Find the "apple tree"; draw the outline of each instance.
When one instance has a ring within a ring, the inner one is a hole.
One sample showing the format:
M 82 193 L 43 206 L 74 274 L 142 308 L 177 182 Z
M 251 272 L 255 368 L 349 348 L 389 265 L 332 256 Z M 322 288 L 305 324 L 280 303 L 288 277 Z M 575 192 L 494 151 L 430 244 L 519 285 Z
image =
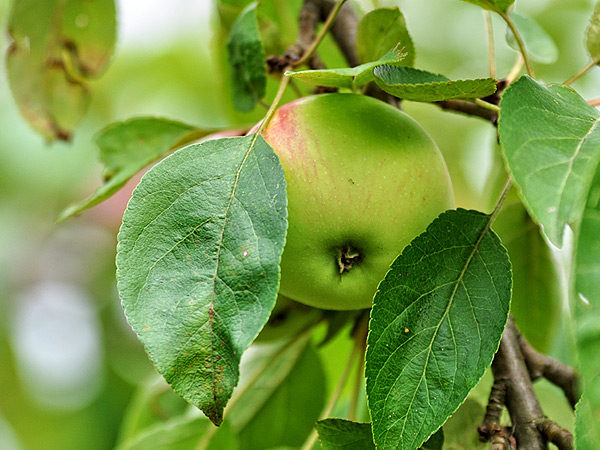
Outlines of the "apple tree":
M 600 448 L 600 141 L 598 101 L 578 89 L 600 61 L 600 8 L 585 1 L 560 4 L 566 18 L 570 9 L 586 9 L 587 26 L 565 26 L 566 43 L 555 44 L 551 33 L 527 9 L 529 0 L 451 0 L 459 18 L 450 25 L 433 6 L 419 8 L 398 2 L 310 0 L 214 0 L 212 58 L 223 77 L 220 84 L 236 119 L 222 129 L 151 116 L 135 117 L 108 124 L 96 136 L 105 181 L 87 198 L 64 208 L 58 222 L 66 221 L 111 197 L 137 174 L 147 170 L 130 198 L 118 236 L 116 278 L 124 312 L 162 380 L 142 385 L 123 425 L 118 449 L 471 449 Z M 13 1 L 8 27 L 12 43 L 6 50 L 7 75 L 15 102 L 33 129 L 49 140 L 70 141 L 94 94 L 94 79 L 106 72 L 115 46 L 117 21 L 114 0 Z M 434 24 L 440 47 L 453 39 L 451 26 L 470 30 L 482 49 L 461 67 L 448 58 L 435 65 L 427 47 L 422 62 L 414 22 Z M 588 63 L 557 66 L 558 55 L 586 48 Z M 181 405 L 166 416 L 153 415 L 153 403 L 163 398 Z M 484 134 L 473 153 L 459 137 L 473 128 Z

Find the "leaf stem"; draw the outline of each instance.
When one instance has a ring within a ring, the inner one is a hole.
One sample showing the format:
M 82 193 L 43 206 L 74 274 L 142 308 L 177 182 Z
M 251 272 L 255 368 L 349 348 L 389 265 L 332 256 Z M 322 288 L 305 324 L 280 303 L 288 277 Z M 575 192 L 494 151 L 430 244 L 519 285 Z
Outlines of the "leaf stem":
M 320 30 L 317 36 L 313 41 L 308 49 L 304 53 L 301 58 L 293 63 L 293 66 L 299 66 L 307 62 L 310 58 L 332 25 L 341 8 L 346 1 L 347 0 L 338 0 L 336 4 L 332 10 L 323 26 Z
M 503 18 L 512 32 L 514 36 L 525 64 L 527 72 L 530 77 L 535 78 L 534 71 L 532 66 L 521 35 L 512 19 L 509 14 L 499 9 L 497 11 L 499 15 Z
M 359 342 L 361 340 L 356 338 L 351 353 L 349 357 L 345 368 L 334 391 L 322 412 L 320 418 L 323 419 L 329 417 L 338 400 L 350 374 L 354 361 L 361 353 L 360 348 L 364 346 Z M 318 438 L 317 430 L 315 427 L 307 438 L 302 447 L 301 450 L 311 450 L 316 442 Z
M 588 100 L 587 102 L 589 105 L 593 107 L 600 106 L 600 98 L 594 98 L 596 99 Z
M 474 101 L 477 105 L 489 110 L 496 112 L 500 112 L 500 107 L 491 103 L 490 103 L 478 98 L 477 97 Z
M 484 9 L 483 12 L 486 24 L 487 31 L 488 35 L 488 53 L 489 73 L 491 78 L 496 78 L 495 55 L 495 51 L 493 29 L 491 17 L 489 10 Z
M 600 59 L 594 59 L 589 62 L 589 63 L 563 83 L 563 85 L 568 86 L 575 82 L 576 81 L 584 75 L 592 68 L 597 65 L 600 61 Z
M 506 86 L 510 85 L 519 74 L 523 66 L 524 62 L 522 55 L 519 53 L 515 62 L 515 63 L 505 78 L 506 84 Z

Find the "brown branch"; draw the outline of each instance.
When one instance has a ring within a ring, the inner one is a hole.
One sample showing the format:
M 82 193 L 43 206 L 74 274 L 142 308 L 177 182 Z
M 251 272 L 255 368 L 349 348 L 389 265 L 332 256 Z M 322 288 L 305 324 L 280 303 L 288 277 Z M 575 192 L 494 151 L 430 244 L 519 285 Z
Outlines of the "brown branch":
M 283 55 L 275 55 L 267 58 L 267 64 L 271 73 L 278 72 L 282 72 L 285 67 L 292 65 L 301 58 L 304 53 L 310 46 L 314 40 L 316 35 L 317 27 L 320 21 L 324 20 L 321 13 L 324 0 L 305 0 L 299 14 L 299 28 L 298 37 L 295 44 L 289 47 Z M 326 67 L 315 53 L 307 64 L 313 69 L 318 69 Z
M 331 29 L 331 33 L 341 51 L 350 67 L 356 66 L 360 64 L 355 43 L 359 18 L 350 3 L 346 3 L 342 7 Z M 335 3 L 325 0 L 321 2 L 322 21 L 329 15 L 329 14 Z
M 454 111 L 473 116 L 480 117 L 489 121 L 496 126 L 498 119 L 498 113 L 489 109 L 484 108 L 472 102 L 463 100 L 447 100 L 434 103 L 445 110 Z
M 535 450 L 547 450 L 545 438 L 536 427 L 536 421 L 544 420 L 544 415 L 533 387 L 529 372 L 525 363 L 518 337 L 518 332 L 511 316 L 504 333 L 498 351 L 492 364 L 492 370 L 496 381 L 502 380 L 506 385 L 506 394 L 505 403 L 511 418 L 515 438 L 520 449 Z
M 504 406 L 507 386 L 504 380 L 496 380 L 491 390 L 485 416 L 482 425 L 478 427 L 479 440 L 482 442 L 490 442 L 490 450 L 507 450 L 511 449 L 510 435 L 505 428 L 500 425 L 500 419 Z
M 554 444 L 560 450 L 573 450 L 574 447 L 573 442 L 573 435 L 568 431 L 549 419 L 543 419 L 536 422 L 536 426 L 540 433 L 545 436 L 546 439 Z
M 542 377 L 546 379 L 562 389 L 573 410 L 579 398 L 578 385 L 578 378 L 575 369 L 551 357 L 538 352 L 531 345 L 519 331 L 518 333 L 518 339 L 531 377 L 534 381 Z

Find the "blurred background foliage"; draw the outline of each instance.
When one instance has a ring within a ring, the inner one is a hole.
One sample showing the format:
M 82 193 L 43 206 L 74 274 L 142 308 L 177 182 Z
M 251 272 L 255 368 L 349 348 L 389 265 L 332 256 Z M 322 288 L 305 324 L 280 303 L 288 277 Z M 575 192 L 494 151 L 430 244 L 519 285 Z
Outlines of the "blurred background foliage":
M 139 343 L 124 320 L 115 286 L 114 265 L 116 234 L 132 183 L 113 199 L 62 224 L 53 223 L 65 206 L 88 195 L 101 183 L 101 171 L 93 141 L 94 134 L 109 123 L 140 115 L 157 115 L 204 127 L 245 128 L 259 120 L 266 111 L 260 106 L 247 115 L 233 110 L 223 46 L 226 36 L 219 25 L 228 26 L 242 1 L 222 1 L 221 19 L 210 0 L 118 0 L 118 45 L 107 74 L 93 83 L 93 101 L 72 142 L 48 144 L 21 119 L 6 80 L 4 57 L 0 61 L 0 449 L 31 449 L 56 450 L 112 448 L 118 440 L 123 418 L 134 392 L 145 392 L 154 373 Z M 481 9 L 458 1 L 421 0 L 377 1 L 355 1 L 354 7 L 362 13 L 376 6 L 400 6 L 417 49 L 416 66 L 454 78 L 488 76 L 487 37 Z M 404 108 L 431 133 L 446 157 L 454 183 L 457 206 L 489 210 L 503 176 L 494 129 L 483 121 L 445 112 L 432 105 L 407 103 Z M 536 18 L 557 44 L 561 55 L 554 64 L 534 66 L 540 81 L 561 83 L 587 62 L 582 36 L 592 9 L 593 0 L 519 0 L 516 9 Z M 301 1 L 264 0 L 262 33 L 270 38 L 266 54 L 281 52 L 295 37 L 295 18 Z M 335 341 L 319 349 L 330 392 L 352 346 L 346 329 Z M 534 343 L 573 364 L 568 331 L 555 316 L 557 327 Z M 572 418 L 568 406 L 552 386 L 545 384 L 538 386 L 545 411 L 569 428 Z M 485 380 L 457 415 L 449 421 L 449 429 L 464 430 L 463 422 L 481 413 L 490 383 Z M 505 44 L 505 26 L 493 17 L 498 77 L 504 76 L 514 64 L 517 54 Z M 598 96 L 600 73 L 596 68 L 574 85 L 584 97 Z M 343 60 L 330 41 L 326 41 L 321 55 L 329 67 L 341 66 Z M 156 406 L 168 416 L 183 407 L 169 395 Z M 9 0 L 0 0 L 0 22 L 5 26 L 10 6 Z M 475 448 L 474 434 L 448 448 Z M 277 81 L 269 80 L 267 101 L 272 97 Z M 6 34 L 0 34 L 0 47 L 8 46 Z M 276 19 L 286 24 L 279 29 L 274 25 Z M 124 428 L 133 426 L 129 416 Z M 347 407 L 347 397 L 338 408 Z

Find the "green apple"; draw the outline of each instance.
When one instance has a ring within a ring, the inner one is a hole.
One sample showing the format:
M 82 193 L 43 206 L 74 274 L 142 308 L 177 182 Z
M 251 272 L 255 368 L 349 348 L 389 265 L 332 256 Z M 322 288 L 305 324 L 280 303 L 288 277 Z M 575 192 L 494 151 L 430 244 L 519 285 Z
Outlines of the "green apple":
M 453 194 L 450 179 L 444 160 L 435 143 L 417 122 L 400 110 L 373 98 L 355 94 L 323 94 L 299 99 L 279 108 L 263 132 L 264 139 L 271 145 L 281 161 L 287 183 L 288 213 L 289 228 L 281 263 L 281 294 L 299 302 L 324 309 L 344 310 L 370 307 L 379 282 L 385 275 L 394 259 L 413 238 L 425 230 L 428 224 L 442 212 L 453 207 Z

